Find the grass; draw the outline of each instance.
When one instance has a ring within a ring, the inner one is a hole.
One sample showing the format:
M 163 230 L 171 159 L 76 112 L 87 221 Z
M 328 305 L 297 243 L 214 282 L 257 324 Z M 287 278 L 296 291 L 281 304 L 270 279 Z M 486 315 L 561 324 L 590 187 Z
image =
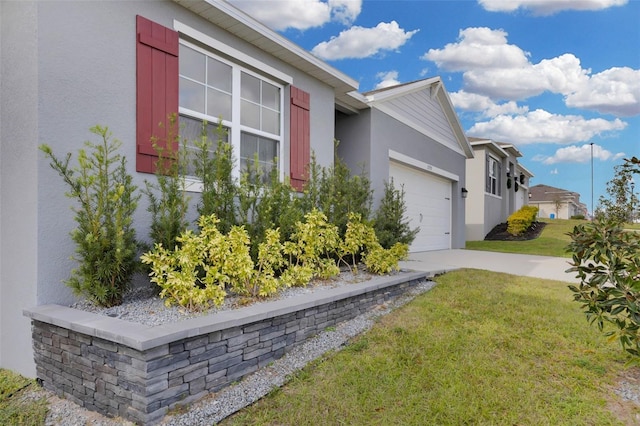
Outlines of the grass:
M 505 425 L 623 425 L 630 419 L 618 419 L 608 407 L 609 402 L 621 403 L 611 390 L 627 359 L 617 345 L 606 343 L 605 338 L 594 328 L 589 327 L 578 305 L 573 301 L 565 283 L 475 270 L 459 270 L 438 277 L 436 287 L 404 307 L 380 319 L 373 329 L 355 339 L 345 350 L 331 354 L 307 367 L 282 388 L 225 421 L 223 425 L 309 425 L 320 424 L 383 425 L 391 424 L 414 425 L 432 424 L 445 425 L 483 424 Z M 629 417 L 639 412 L 634 407 Z
M 540 255 L 560 257 L 572 257 L 570 253 L 565 252 L 565 248 L 571 239 L 565 234 L 573 230 L 574 226 L 585 222 L 584 220 L 544 219 L 539 219 L 546 224 L 540 236 L 536 239 L 524 241 L 470 241 L 466 242 L 466 249 L 526 254 Z
M 30 387 L 35 386 L 35 381 L 27 379 L 17 374 L 5 369 L 0 369 L 0 425 L 44 425 L 47 411 L 46 399 L 33 399 L 26 397 L 25 393 Z

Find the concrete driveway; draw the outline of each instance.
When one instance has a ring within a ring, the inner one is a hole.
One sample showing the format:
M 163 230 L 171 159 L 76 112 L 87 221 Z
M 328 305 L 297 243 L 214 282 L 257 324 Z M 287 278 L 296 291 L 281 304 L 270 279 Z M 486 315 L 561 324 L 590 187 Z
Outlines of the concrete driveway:
M 411 253 L 408 260 L 400 263 L 401 268 L 439 273 L 462 268 L 470 268 L 487 270 L 531 277 L 557 280 L 575 283 L 579 282 L 574 273 L 568 273 L 564 271 L 570 267 L 568 258 L 504 253 L 459 249 L 446 250 Z

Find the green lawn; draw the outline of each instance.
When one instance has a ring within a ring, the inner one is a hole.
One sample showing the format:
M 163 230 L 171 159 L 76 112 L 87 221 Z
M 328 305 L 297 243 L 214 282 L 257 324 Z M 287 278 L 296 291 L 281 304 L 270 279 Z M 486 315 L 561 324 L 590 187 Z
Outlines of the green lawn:
M 25 397 L 26 392 L 31 388 L 36 386 L 35 381 L 27 379 L 17 374 L 5 369 L 0 369 L 0 425 L 31 425 L 35 426 L 44 424 L 47 410 L 46 401 L 43 399 L 33 400 Z
M 435 424 L 442 425 L 484 424 L 501 425 L 627 425 L 639 410 L 626 404 L 628 418 L 617 419 L 608 408 L 608 403 L 621 403 L 612 390 L 626 360 L 617 344 L 608 344 L 596 329 L 589 326 L 565 283 L 475 270 L 462 270 L 448 273 L 437 278 L 438 285 L 406 306 L 382 318 L 372 330 L 355 339 L 342 351 L 331 354 L 307 367 L 281 389 L 225 421 L 223 425 L 313 425 L 317 424 L 382 425 L 392 424 L 413 425 Z
M 515 253 L 541 255 L 561 257 L 571 257 L 570 253 L 565 252 L 565 248 L 571 239 L 565 234 L 571 231 L 575 225 L 586 222 L 584 220 L 540 219 L 541 223 L 545 221 L 546 225 L 541 234 L 538 238 L 532 240 L 522 241 L 470 241 L 466 242 L 466 249 Z

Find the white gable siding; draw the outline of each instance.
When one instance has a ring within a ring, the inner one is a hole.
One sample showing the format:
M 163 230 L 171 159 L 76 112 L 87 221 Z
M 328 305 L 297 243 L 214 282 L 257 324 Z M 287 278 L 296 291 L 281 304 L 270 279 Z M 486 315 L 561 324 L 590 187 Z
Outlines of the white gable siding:
M 376 105 L 377 108 L 391 116 L 453 150 L 457 152 L 462 153 L 460 146 L 451 128 L 451 124 L 445 115 L 440 104 L 436 98 L 432 98 L 430 94 L 430 90 L 422 90 L 413 93 L 387 100 Z

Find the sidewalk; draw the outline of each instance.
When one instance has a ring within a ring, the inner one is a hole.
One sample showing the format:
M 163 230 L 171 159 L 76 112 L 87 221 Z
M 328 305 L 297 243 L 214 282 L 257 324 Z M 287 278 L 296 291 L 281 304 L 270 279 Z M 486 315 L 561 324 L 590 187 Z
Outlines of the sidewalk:
M 487 270 L 531 277 L 557 280 L 575 283 L 579 282 L 574 273 L 564 272 L 570 267 L 569 263 L 570 259 L 554 257 L 493 252 L 459 249 L 411 253 L 408 260 L 400 263 L 401 268 L 430 272 L 434 274 L 462 268 L 470 268 Z

